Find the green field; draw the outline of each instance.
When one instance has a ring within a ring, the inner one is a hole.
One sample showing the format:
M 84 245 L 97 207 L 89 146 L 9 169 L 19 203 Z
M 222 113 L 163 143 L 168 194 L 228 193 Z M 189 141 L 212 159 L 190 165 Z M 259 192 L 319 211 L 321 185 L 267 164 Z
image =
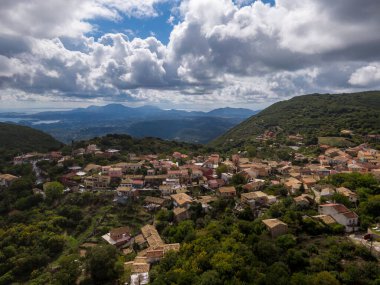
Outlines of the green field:
M 318 139 L 318 143 L 336 147 L 349 147 L 354 145 L 351 141 L 346 138 L 340 137 L 319 137 Z

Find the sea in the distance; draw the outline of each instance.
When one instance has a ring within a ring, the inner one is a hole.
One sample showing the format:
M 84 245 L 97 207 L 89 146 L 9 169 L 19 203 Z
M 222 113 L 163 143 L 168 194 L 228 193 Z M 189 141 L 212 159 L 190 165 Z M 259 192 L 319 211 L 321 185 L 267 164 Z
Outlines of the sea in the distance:
M 29 121 L 32 125 L 47 124 L 51 124 L 60 122 L 60 120 L 36 120 L 24 118 L 14 118 L 0 117 L 0 122 L 5 122 L 20 123 L 21 121 L 25 121 L 29 123 Z

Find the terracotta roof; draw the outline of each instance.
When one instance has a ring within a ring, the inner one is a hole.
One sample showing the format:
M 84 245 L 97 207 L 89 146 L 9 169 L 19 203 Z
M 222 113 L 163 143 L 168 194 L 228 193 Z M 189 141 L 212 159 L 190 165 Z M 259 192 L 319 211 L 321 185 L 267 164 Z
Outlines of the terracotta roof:
M 267 220 L 262 220 L 263 223 L 270 228 L 274 228 L 280 225 L 284 225 L 287 226 L 287 224 L 277 219 L 265 219 Z
M 150 265 L 147 263 L 135 263 L 135 261 L 132 265 L 132 273 L 140 273 L 149 272 L 150 268 Z
M 198 202 L 199 202 L 203 204 L 207 204 L 209 203 L 217 200 L 217 197 L 213 196 L 200 196 L 199 198 L 198 196 L 198 200 L 197 198 Z
M 187 209 L 185 208 L 177 207 L 173 209 L 173 212 L 175 216 L 177 216 L 187 211 Z
M 223 187 L 219 188 L 219 192 L 222 193 L 236 193 L 236 191 L 235 187 L 231 186 L 229 187 Z
M 115 228 L 110 230 L 110 233 L 113 235 L 117 235 L 126 233 L 129 234 L 130 232 L 130 228 L 126 226 L 125 227 Z
M 162 205 L 165 201 L 165 199 L 157 197 L 148 196 L 145 198 L 145 202 L 147 203 L 151 203 L 153 204 Z
M 116 190 L 119 192 L 131 192 L 133 189 L 130 187 L 121 187 L 119 186 Z
M 141 230 L 144 237 L 147 241 L 150 247 L 153 248 L 153 249 L 163 245 L 164 243 L 161 238 L 155 227 L 152 225 L 147 225 L 143 227 L 142 226 Z
M 359 216 L 356 213 L 350 210 L 345 206 L 342 204 L 322 204 L 324 205 L 320 205 L 320 207 L 333 207 L 337 213 L 343 214 L 345 217 L 350 218 L 356 218 Z
M 343 214 L 346 218 L 353 219 L 358 217 L 358 216 L 355 212 L 351 211 L 347 212 L 343 213 Z
M 135 236 L 134 241 L 135 239 L 135 243 L 140 244 L 138 245 L 145 243 L 146 241 L 143 235 L 142 234 L 138 234 L 140 235 Z
M 171 197 L 177 204 L 181 206 L 186 204 L 189 203 L 190 203 L 194 200 L 190 196 L 184 193 L 177 193 L 179 194 L 175 194 L 171 195 Z
M 175 243 L 173 244 L 165 244 L 164 247 L 164 253 L 165 253 L 172 250 L 173 251 L 179 251 L 180 249 L 180 245 L 179 243 Z
M 312 217 L 315 218 L 319 219 L 325 223 L 326 225 L 327 223 L 327 225 L 336 223 L 335 219 L 332 216 L 328 215 L 317 215 Z
M 0 179 L 6 180 L 7 181 L 11 181 L 16 179 L 19 177 L 9 174 L 0 174 Z

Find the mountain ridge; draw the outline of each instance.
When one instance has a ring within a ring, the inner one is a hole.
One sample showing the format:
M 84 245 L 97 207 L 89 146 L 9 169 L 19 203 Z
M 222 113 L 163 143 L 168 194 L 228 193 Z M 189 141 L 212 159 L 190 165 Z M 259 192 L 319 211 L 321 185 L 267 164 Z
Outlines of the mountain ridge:
M 313 94 L 298 96 L 292 98 L 288 100 L 277 102 L 265 109 L 242 122 L 211 142 L 210 145 L 218 147 L 229 148 L 245 144 L 252 139 L 268 130 L 276 131 L 276 129 L 286 135 L 295 134 L 299 133 L 307 137 L 332 136 L 339 136 L 341 130 L 348 129 L 359 135 L 375 133 L 380 133 L 380 91 L 368 91 L 366 92 L 336 94 Z
M 206 112 L 199 111 L 165 110 L 149 105 L 134 108 L 115 103 L 102 106 L 90 106 L 86 108 L 79 108 L 67 111 L 50 111 L 24 115 L 11 114 L 10 118 L 21 118 L 20 123 L 41 130 L 50 134 L 59 140 L 66 143 L 76 140 L 88 139 L 92 137 L 105 135 L 111 133 L 124 134 L 128 134 L 139 137 L 148 136 L 156 136 L 163 139 L 170 140 L 174 140 L 197 143 L 206 143 L 220 135 L 246 118 L 257 112 L 249 109 L 239 108 L 221 108 Z M 43 121 L 51 121 L 47 124 L 33 124 L 36 120 Z M 147 132 L 142 129 L 146 127 L 152 131 Z M 181 125 L 184 130 L 181 130 Z

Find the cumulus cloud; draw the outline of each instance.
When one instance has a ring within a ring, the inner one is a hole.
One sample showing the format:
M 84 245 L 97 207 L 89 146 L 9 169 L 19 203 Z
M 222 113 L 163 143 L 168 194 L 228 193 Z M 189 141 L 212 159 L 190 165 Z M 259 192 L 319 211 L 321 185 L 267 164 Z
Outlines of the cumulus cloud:
M 127 35 L 120 33 L 110 33 L 97 38 L 89 37 L 89 32 L 94 30 L 91 20 L 101 17 L 115 22 L 124 17 L 154 17 L 158 15 L 157 5 L 168 0 L 83 0 L 19 1 L 3 0 L 0 5 L 0 88 L 20 90 L 29 94 L 49 94 L 50 98 L 57 96 L 88 99 L 117 97 L 132 101 L 180 103 L 221 102 L 221 104 L 268 103 L 300 94 L 312 92 L 335 92 L 378 87 L 380 78 L 380 58 L 379 47 L 380 6 L 377 0 L 337 0 L 332 2 L 327 0 L 277 0 L 274 6 L 258 1 L 206 0 L 182 0 L 176 10 L 176 25 L 173 17 L 169 18 L 172 30 L 168 44 L 164 45 L 155 37 L 129 39 Z
M 94 28 L 89 20 L 97 18 L 103 18 L 113 20 L 120 20 L 123 16 L 134 17 L 150 17 L 157 16 L 158 12 L 155 7 L 156 4 L 168 1 L 166 0 L 130 0 L 126 1 L 122 0 L 54 0 L 16 0 L 2 0 L 0 6 L 0 29 L 3 34 L 13 35 L 28 36 L 43 38 L 66 36 L 74 37 L 90 31 Z
M 362 86 L 367 86 L 380 87 L 380 62 L 376 62 L 360 68 L 358 69 L 350 76 L 349 83 L 353 85 Z

